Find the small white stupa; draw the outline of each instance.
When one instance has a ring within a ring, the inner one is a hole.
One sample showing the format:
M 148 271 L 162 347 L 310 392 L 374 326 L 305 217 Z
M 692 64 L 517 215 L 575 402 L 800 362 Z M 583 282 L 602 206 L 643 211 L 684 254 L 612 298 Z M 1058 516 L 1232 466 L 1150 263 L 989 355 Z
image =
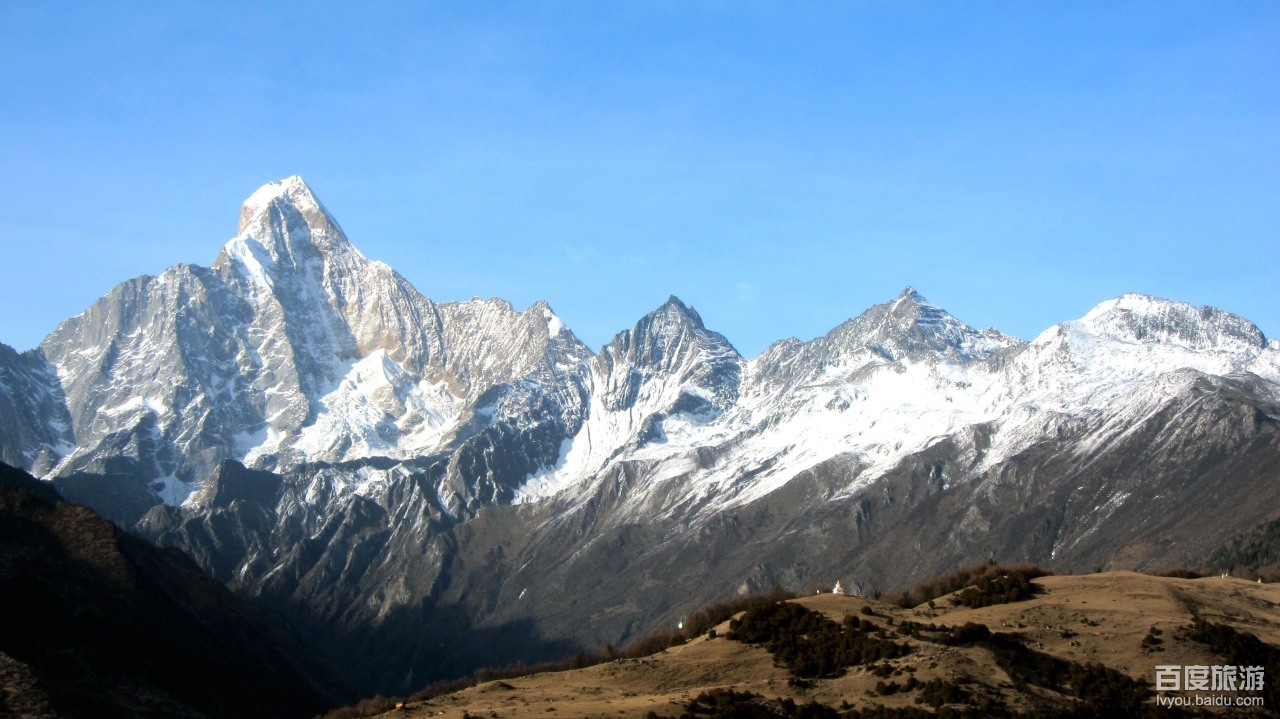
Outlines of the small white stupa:
M 835 584 L 831 594 L 840 595 L 845 595 L 846 593 L 839 579 Z

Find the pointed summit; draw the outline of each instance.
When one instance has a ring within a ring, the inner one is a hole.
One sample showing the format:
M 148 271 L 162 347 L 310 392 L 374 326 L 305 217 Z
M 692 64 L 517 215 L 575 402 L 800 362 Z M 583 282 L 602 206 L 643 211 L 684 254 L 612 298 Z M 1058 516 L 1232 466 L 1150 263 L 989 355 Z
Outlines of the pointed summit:
M 224 253 L 243 256 L 256 255 L 258 264 L 271 265 L 281 261 L 296 265 L 304 258 L 315 254 L 363 257 L 348 241 L 338 224 L 315 196 L 312 190 L 300 176 L 295 175 L 262 186 L 247 198 L 241 208 L 238 236 L 227 244 Z
M 692 307 L 686 304 L 672 293 L 665 303 L 647 315 L 645 319 L 662 317 L 667 321 L 688 322 L 697 328 L 706 329 L 703 321 L 698 312 Z
M 970 327 L 931 302 L 909 285 L 892 301 L 872 307 L 861 315 L 842 324 L 827 335 L 830 340 L 847 348 L 866 347 L 892 361 L 908 357 L 923 358 L 947 357 L 966 360 L 980 359 L 1017 342 L 996 332 L 989 336 Z
M 670 361 L 671 356 L 687 352 L 702 353 L 708 356 L 739 356 L 737 352 L 723 335 L 707 329 L 697 311 L 672 294 L 667 301 L 640 319 L 632 329 L 621 332 L 601 351 L 629 357 L 636 365 L 659 366 Z
M 919 304 L 929 304 L 928 300 L 916 290 L 912 286 L 908 285 L 902 290 L 897 299 L 899 301 L 909 300 Z
M 728 340 L 718 333 L 707 329 L 702 318 L 695 308 L 686 304 L 673 294 L 661 305 L 644 316 L 630 332 L 637 338 L 660 338 L 664 344 L 672 343 L 686 335 L 696 338 L 696 343 L 703 344 L 721 345 L 736 354 Z
M 294 175 L 280 181 L 267 183 L 258 189 L 247 198 L 242 205 L 239 221 L 238 233 L 243 234 L 255 224 L 257 220 L 273 206 L 289 206 L 301 214 L 320 214 L 331 224 L 336 224 L 316 198 L 312 190 L 300 176 Z
M 690 412 L 710 417 L 736 400 L 742 375 L 742 357 L 724 336 L 705 327 L 698 313 L 672 294 L 666 302 L 641 318 L 633 328 L 620 333 L 597 355 L 596 362 L 603 375 L 605 405 L 615 411 L 634 406 L 644 398 L 657 399 L 657 404 L 649 408 L 649 412 Z
M 906 286 L 893 301 L 879 306 L 886 307 L 891 315 L 902 318 L 907 322 L 932 321 L 944 316 L 949 316 L 947 312 L 933 303 L 911 286 Z

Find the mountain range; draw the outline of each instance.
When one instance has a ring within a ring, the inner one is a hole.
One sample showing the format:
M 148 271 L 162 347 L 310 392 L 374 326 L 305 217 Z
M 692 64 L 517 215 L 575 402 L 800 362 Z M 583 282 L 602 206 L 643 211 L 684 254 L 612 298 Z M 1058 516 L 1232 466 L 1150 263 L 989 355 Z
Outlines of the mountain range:
M 594 353 L 541 301 L 520 312 L 502 299 L 434 303 L 388 266 L 362 256 L 300 177 L 259 188 L 242 206 L 238 231 L 208 268 L 185 264 L 123 283 L 25 354 L 0 345 L 0 459 L 51 481 L 62 495 L 163 546 L 179 548 L 232 590 L 274 608 L 366 691 L 412 691 L 433 678 L 625 641 L 724 595 L 837 581 L 871 594 L 971 561 L 991 558 L 1035 561 L 1067 569 L 1131 569 L 1200 561 L 1231 536 L 1276 515 L 1280 502 L 1280 344 L 1237 315 L 1136 294 L 1106 300 L 1081 318 L 1052 326 L 1030 342 L 966 325 L 910 288 L 809 342 L 783 339 L 749 360 L 675 296 Z

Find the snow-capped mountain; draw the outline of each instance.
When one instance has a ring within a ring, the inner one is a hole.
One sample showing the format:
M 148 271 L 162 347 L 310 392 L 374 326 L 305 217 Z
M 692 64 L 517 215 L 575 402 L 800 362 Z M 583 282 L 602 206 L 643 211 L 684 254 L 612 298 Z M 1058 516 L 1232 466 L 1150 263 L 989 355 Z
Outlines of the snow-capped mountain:
M 1132 567 L 1195 561 L 1227 537 L 1275 513 L 1280 493 L 1280 344 L 1235 314 L 1138 295 L 1120 296 L 1027 342 L 964 324 L 911 288 L 811 341 L 783 340 L 748 360 L 675 296 L 593 355 L 543 302 L 519 312 L 502 300 L 433 303 L 386 265 L 363 257 L 300 178 L 266 185 L 245 201 L 238 231 L 208 268 L 184 265 L 122 284 L 25 355 L 0 351 L 1 458 L 56 481 L 61 491 L 164 545 L 178 546 L 235 590 L 268 599 L 371 690 L 404 691 L 450 671 L 561 652 L 547 635 L 593 644 L 615 643 L 731 591 L 844 579 L 849 586 L 884 589 L 976 558 L 1028 559 L 1069 567 Z M 499 629 L 503 642 L 463 641 Z
M 208 268 L 179 264 L 157 277 L 143 277 L 121 284 L 82 315 L 63 322 L 38 348 L 54 369 L 71 418 L 73 445 L 46 474 L 127 472 L 146 482 L 159 500 L 172 505 L 188 501 L 222 460 L 233 459 L 263 470 L 285 471 L 307 462 L 337 462 L 370 457 L 411 458 L 459 447 L 510 419 L 516 434 L 535 432 L 544 424 L 573 429 L 580 420 L 583 399 L 577 372 L 588 351 L 543 303 L 519 313 L 502 299 L 434 304 L 385 264 L 368 260 L 357 250 L 299 177 L 259 188 L 242 206 L 239 231 Z M 509 480 L 502 468 L 476 467 L 491 491 Z M 535 453 L 525 463 L 555 462 Z M 450 503 L 464 506 L 471 498 L 453 497 Z

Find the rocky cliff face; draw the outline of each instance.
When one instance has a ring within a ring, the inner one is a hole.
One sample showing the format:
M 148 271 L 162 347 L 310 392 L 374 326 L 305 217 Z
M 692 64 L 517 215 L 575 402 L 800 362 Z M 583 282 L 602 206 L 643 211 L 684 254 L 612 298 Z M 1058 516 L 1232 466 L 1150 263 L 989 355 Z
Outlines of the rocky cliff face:
M 581 422 L 584 378 L 579 367 L 589 353 L 543 303 L 519 313 L 503 300 L 434 304 L 386 265 L 363 258 L 299 177 L 264 186 L 244 203 L 238 236 L 229 241 L 210 268 L 179 265 L 160 275 L 123 283 L 83 314 L 64 322 L 40 347 L 65 399 L 72 439 L 46 475 L 129 474 L 144 481 L 155 496 L 151 503 L 181 504 L 199 490 L 213 469 L 229 458 L 263 470 L 286 471 L 309 462 L 339 462 L 373 457 L 407 459 L 451 450 L 468 471 L 465 481 L 452 472 L 442 500 L 455 513 L 505 495 L 532 469 L 553 461 L 560 437 Z M 489 462 L 493 451 L 502 453 L 508 465 Z
M 8 346 L 0 344 L 0 460 L 13 466 L 24 466 L 40 473 L 46 472 L 72 449 L 71 418 L 54 368 L 37 350 L 19 354 Z
M 183 549 L 234 590 L 271 601 L 371 691 L 403 691 L 470 667 L 569 652 L 575 643 L 615 644 L 729 592 L 817 582 L 884 590 L 974 559 L 1026 559 L 1074 569 L 1142 567 L 1188 561 L 1280 507 L 1280 346 L 1242 317 L 1144 296 L 1125 294 L 1028 342 L 969 327 L 910 288 L 810 342 L 783 340 L 749 361 L 674 296 L 592 355 L 542 302 L 520 313 L 502 300 L 434 304 L 388 267 L 362 257 L 302 181 L 292 178 L 260 189 L 243 206 L 240 230 L 209 268 L 181 266 L 121 285 L 79 317 L 66 321 L 31 355 L 0 354 L 0 421 L 25 430 L 5 435 L 4 451 L 150 539 Z

